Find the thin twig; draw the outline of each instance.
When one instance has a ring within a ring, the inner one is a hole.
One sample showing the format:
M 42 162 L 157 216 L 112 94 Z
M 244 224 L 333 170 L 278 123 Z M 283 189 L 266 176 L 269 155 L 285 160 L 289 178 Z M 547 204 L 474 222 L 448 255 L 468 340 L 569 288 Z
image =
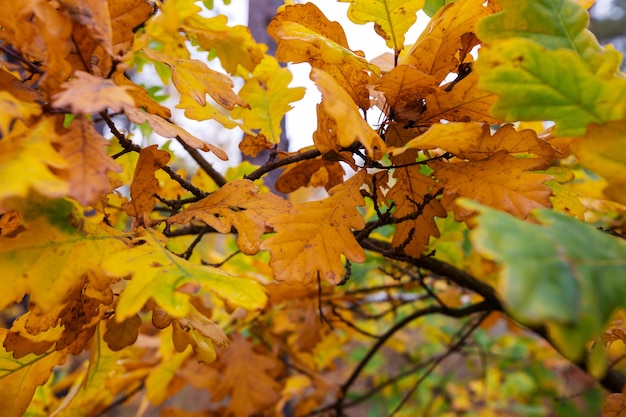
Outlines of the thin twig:
M 213 167 L 201 154 L 198 150 L 190 146 L 183 140 L 179 137 L 176 137 L 177 140 L 206 174 L 220 187 L 224 186 L 227 182 L 225 178 L 217 171 Z
M 256 180 L 262 177 L 263 175 L 280 167 L 304 160 L 313 159 L 321 155 L 320 151 L 316 149 L 313 149 L 293 155 L 280 159 L 268 162 L 253 172 L 243 177 L 252 181 Z

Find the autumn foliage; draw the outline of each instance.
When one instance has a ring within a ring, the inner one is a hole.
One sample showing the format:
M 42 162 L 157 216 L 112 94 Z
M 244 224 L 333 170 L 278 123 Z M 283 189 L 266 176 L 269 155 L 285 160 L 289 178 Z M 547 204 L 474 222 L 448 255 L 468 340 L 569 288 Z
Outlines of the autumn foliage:
M 0 403 L 2 416 L 100 416 L 104 415 L 219 416 L 409 415 L 456 416 L 596 415 L 626 416 L 624 385 L 626 329 L 622 325 L 626 296 L 626 80 L 618 68 L 623 57 L 613 47 L 601 47 L 587 27 L 589 0 L 456 0 L 349 0 L 348 17 L 356 24 L 373 23 L 373 31 L 384 39 L 390 52 L 373 59 L 349 47 L 344 28 L 310 2 L 279 7 L 266 30 L 278 43 L 275 55 L 254 40 L 247 26 L 231 25 L 223 14 L 211 13 L 212 0 L 30 0 L 5 2 L 0 18 L 0 263 L 2 271 L 0 350 Z M 322 98 L 311 118 L 318 120 L 311 146 L 293 152 L 279 151 L 285 114 L 304 96 L 304 87 L 292 86 L 292 73 L 283 63 L 306 63 Z M 252 156 L 269 149 L 269 159 L 259 167 L 243 162 L 221 173 L 212 163 L 240 157 L 222 149 L 209 132 L 202 138 L 175 120 L 158 87 L 139 84 L 137 74 L 152 69 L 186 120 L 215 122 L 241 132 L 240 152 Z M 432 19 L 417 40 L 406 35 L 422 8 Z M 274 184 L 264 181 L 268 173 L 282 172 Z

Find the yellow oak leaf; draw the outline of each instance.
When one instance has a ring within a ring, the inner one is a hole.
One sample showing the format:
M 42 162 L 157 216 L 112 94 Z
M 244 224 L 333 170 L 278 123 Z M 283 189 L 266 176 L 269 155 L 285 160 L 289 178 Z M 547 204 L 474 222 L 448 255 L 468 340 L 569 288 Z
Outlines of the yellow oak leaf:
M 369 94 L 367 88 L 369 77 L 368 71 L 377 72 L 377 68 L 370 65 L 363 57 L 362 53 L 350 51 L 342 26 L 335 22 L 329 21 L 323 13 L 312 3 L 305 3 L 286 6 L 280 9 L 267 27 L 268 32 L 277 42 L 276 58 L 282 62 L 309 63 L 312 67 L 321 69 L 329 73 L 350 96 L 359 108 L 366 109 L 370 107 Z
M 490 93 L 478 89 L 478 83 L 479 79 L 476 73 L 472 72 L 459 82 L 455 84 L 451 90 L 446 91 L 450 85 L 428 89 L 425 92 L 424 98 L 426 105 L 426 109 L 417 120 L 419 124 L 429 124 L 438 123 L 442 120 L 450 121 L 465 122 L 469 120 L 486 123 L 493 124 L 501 123 L 501 120 L 493 117 L 490 113 L 490 109 L 496 101 L 497 95 Z
M 203 61 L 173 58 L 156 51 L 145 49 L 144 52 L 148 58 L 163 63 L 169 67 L 172 72 L 172 80 L 177 90 L 183 95 L 191 98 L 202 106 L 206 105 L 206 95 L 208 94 L 216 103 L 225 108 L 231 110 L 237 105 L 249 109 L 249 105 L 233 91 L 234 83 L 231 78 L 224 74 L 210 68 Z
M 97 113 L 105 110 L 109 108 L 116 112 L 127 106 L 135 106 L 135 102 L 128 92 L 129 87 L 116 85 L 113 81 L 89 74 L 83 71 L 76 71 L 72 80 L 66 82 L 61 86 L 65 89 L 55 95 L 53 104 L 55 108 L 62 109 L 69 108 L 73 114 L 86 114 Z
M 30 293 L 30 300 L 46 312 L 56 307 L 78 286 L 83 287 L 83 276 L 89 272 L 98 270 L 103 260 L 112 253 L 126 248 L 119 234 L 110 228 L 99 224 L 94 225 L 72 212 L 71 204 L 62 200 L 54 200 L 37 202 L 35 197 L 31 196 L 27 204 L 32 205 L 21 210 L 28 219 L 23 226 L 27 229 L 13 237 L 0 237 L 0 262 L 6 275 L 15 278 L 7 289 L 0 294 L 0 306 L 4 307 L 21 299 L 25 293 Z M 45 217 L 29 218 L 39 210 L 43 210 L 39 213 Z
M 362 170 L 348 181 L 330 190 L 329 197 L 323 200 L 303 203 L 294 206 L 289 213 L 276 216 L 270 220 L 276 232 L 261 243 L 261 249 L 270 251 L 271 255 L 270 263 L 276 280 L 291 282 L 310 282 L 319 276 L 337 285 L 342 279 L 344 270 L 342 255 L 352 262 L 364 262 L 365 253 L 352 234 L 352 230 L 361 230 L 365 224 L 362 215 L 357 211 L 357 206 L 364 206 L 365 202 L 359 190 L 364 180 L 366 171 Z
M 188 34 L 195 36 L 199 45 L 207 51 L 214 51 L 223 67 L 229 74 L 236 75 L 239 65 L 251 73 L 264 57 L 267 49 L 266 45 L 257 43 L 253 37 L 248 27 L 240 25 L 228 26 L 228 19 L 223 15 L 206 18 L 196 14 L 185 20 L 183 26 Z
M 583 165 L 606 179 L 609 185 L 603 190 L 607 197 L 626 205 L 626 142 L 625 138 L 626 120 L 621 120 L 600 125 L 593 124 L 588 127 L 584 137 L 575 139 L 571 146 L 574 154 Z
M 131 201 L 123 204 L 122 207 L 129 216 L 142 217 L 151 211 L 155 204 L 155 199 L 154 195 L 159 188 L 159 182 L 155 176 L 155 172 L 167 164 L 170 159 L 170 153 L 158 149 L 158 145 L 151 145 L 141 150 L 135 169 L 133 180 L 130 186 L 130 191 Z
M 69 181 L 70 189 L 67 195 L 75 199 L 83 205 L 91 205 L 97 202 L 103 195 L 112 191 L 113 187 L 106 172 L 122 172 L 122 167 L 113 160 L 107 153 L 105 148 L 108 143 L 95 129 L 92 122 L 81 116 L 71 123 L 67 130 L 59 137 L 60 153 L 72 168 L 69 172 Z
M 507 124 L 502 126 L 491 136 L 489 125 L 484 125 L 477 144 L 472 148 L 467 148 L 458 153 L 453 152 L 456 156 L 473 161 L 477 161 L 485 159 L 498 152 L 503 150 L 513 156 L 525 158 L 534 160 L 537 164 L 533 169 L 546 169 L 556 156 L 556 151 L 551 147 L 549 143 L 539 138 L 536 132 L 529 129 L 525 129 L 518 132 L 513 125 Z
M 228 160 L 228 157 L 223 150 L 200 139 L 192 135 L 182 128 L 156 115 L 148 113 L 133 107 L 125 107 L 124 112 L 130 121 L 136 124 L 146 123 L 158 134 L 165 137 L 174 138 L 179 138 L 191 147 L 205 151 L 211 151 L 219 158 L 223 160 Z
M 461 221 L 469 219 L 474 211 L 456 205 L 455 200 L 460 197 L 464 197 L 478 201 L 491 207 L 505 211 L 521 219 L 526 219 L 534 208 L 551 207 L 550 197 L 552 193 L 550 188 L 543 183 L 553 178 L 549 175 L 528 172 L 536 167 L 536 162 L 531 159 L 517 159 L 511 156 L 505 151 L 499 151 L 488 158 L 475 162 L 466 162 L 448 163 L 440 161 L 434 161 L 428 164 L 435 171 L 434 175 L 440 180 L 444 182 L 444 194 L 441 202 L 448 211 L 454 210 L 456 220 Z
M 362 24 L 373 22 L 375 31 L 379 35 L 385 40 L 388 47 L 396 51 L 401 51 L 404 47 L 404 37 L 409 28 L 415 23 L 417 12 L 424 6 L 425 0 L 341 0 L 339 1 L 351 3 L 348 12 L 348 16 L 352 22 Z
M 67 352 L 61 351 L 52 351 L 39 356 L 31 354 L 19 359 L 14 359 L 11 353 L 0 347 L 0 383 L 2 387 L 0 391 L 0 401 L 3 405 L 3 414 L 12 417 L 23 416 L 33 397 L 38 386 L 43 385 L 50 377 L 53 367 L 63 363 L 67 356 Z M 0 341 L 4 342 L 8 329 L 0 329 Z
M 216 268 L 194 264 L 173 254 L 166 248 L 167 238 L 157 231 L 149 229 L 140 229 L 134 241 L 134 247 L 107 258 L 103 265 L 104 273 L 117 278 L 130 277 L 130 280 L 122 292 L 116 310 L 116 320 L 122 321 L 138 312 L 151 297 L 160 307 L 173 317 L 185 317 L 189 312 L 191 295 L 203 291 L 217 296 L 230 304 L 252 310 L 261 308 L 265 305 L 267 297 L 261 285 L 254 281 L 229 275 Z
M 476 23 L 481 18 L 493 13 L 493 5 L 480 0 L 466 0 L 447 4 L 440 8 L 432 18 L 427 28 L 405 56 L 401 59 L 400 63 L 411 64 L 424 73 L 432 76 L 439 82 L 443 81 L 448 74 L 456 69 L 460 63 L 457 57 L 458 53 L 462 51 L 467 55 L 473 44 L 463 45 L 461 41 L 464 34 L 474 32 Z M 474 44 L 479 43 L 476 38 Z
M 290 88 L 289 85 L 293 79 L 291 72 L 286 68 L 281 68 L 275 58 L 267 55 L 254 70 L 252 77 L 248 78 L 239 92 L 240 97 L 249 104 L 248 109 L 240 107 L 234 109 L 231 114 L 234 118 L 243 120 L 242 130 L 249 133 L 261 134 L 272 143 L 276 144 L 280 141 L 282 132 L 281 123 L 285 114 L 293 108 L 290 103 L 303 99 L 305 88 L 301 87 Z
M 48 197 L 61 197 L 69 191 L 69 185 L 67 177 L 67 162 L 51 144 L 58 141 L 58 136 L 55 130 L 55 120 L 47 117 L 42 119 L 29 129 L 22 126 L 16 126 L 10 134 L 2 138 L 0 142 L 0 177 L 7 179 L 0 188 L 0 210 L 9 210 L 6 200 L 13 197 L 26 198 L 31 188 Z M 28 166 L 28 175 L 19 174 Z
M 162 359 L 158 365 L 154 366 L 145 380 L 146 392 L 146 396 L 152 404 L 159 405 L 168 398 L 173 395 L 184 386 L 185 382 L 178 375 L 183 363 L 190 355 L 192 351 L 188 347 L 181 352 L 175 351 L 168 333 L 170 332 L 166 328 L 166 331 L 161 332 L 163 336 L 159 345 L 159 352 Z
M 258 252 L 261 237 L 271 225 L 271 219 L 278 214 L 288 212 L 290 205 L 288 201 L 274 194 L 268 193 L 260 195 L 258 186 L 248 180 L 242 179 L 229 182 L 207 197 L 191 205 L 183 211 L 167 219 L 167 223 L 189 223 L 193 218 L 201 220 L 221 233 L 230 233 L 233 226 L 237 231 L 237 244 L 243 253 L 252 255 Z
M 396 155 L 409 149 L 427 150 L 441 148 L 455 155 L 475 148 L 483 132 L 483 126 L 479 123 L 449 123 L 445 124 L 435 124 L 419 136 L 411 140 L 401 148 L 390 149 L 390 154 Z
M 219 109 L 209 103 L 203 106 L 199 104 L 194 100 L 187 96 L 181 96 L 179 102 L 176 106 L 176 108 L 184 110 L 185 117 L 195 120 L 201 121 L 210 120 L 215 120 L 228 129 L 231 129 L 241 125 L 230 118 L 228 112 L 225 110 Z M 222 151 L 218 148 L 215 148 L 217 152 Z M 224 160 L 224 157 L 220 156 L 220 158 Z
M 7 91 L 0 91 L 0 133 L 3 137 L 9 134 L 12 129 L 14 121 L 18 119 L 27 124 L 41 114 L 41 105 L 34 102 L 22 101 Z M 1 78 L 0 79 L 0 88 L 4 87 Z
M 381 138 L 367 123 L 360 114 L 357 106 L 345 90 L 337 83 L 333 77 L 324 71 L 313 68 L 311 74 L 311 78 L 316 84 L 318 88 L 322 93 L 322 105 L 326 113 L 336 122 L 337 140 L 339 145 L 343 147 L 347 147 L 351 145 L 356 141 L 360 142 L 367 150 L 368 154 L 373 156 L 386 149 L 385 144 Z

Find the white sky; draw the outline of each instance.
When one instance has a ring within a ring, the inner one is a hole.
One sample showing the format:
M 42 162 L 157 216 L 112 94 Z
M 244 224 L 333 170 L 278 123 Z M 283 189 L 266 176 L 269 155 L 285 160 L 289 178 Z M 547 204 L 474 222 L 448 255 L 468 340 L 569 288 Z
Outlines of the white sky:
M 290 85 L 306 87 L 306 93 L 304 99 L 293 104 L 295 108 L 286 115 L 286 129 L 291 151 L 295 151 L 303 147 L 312 145 L 312 135 L 316 128 L 315 106 L 321 99 L 321 94 L 309 77 L 310 68 L 309 64 L 298 64 L 289 66 L 295 78 Z M 212 120 L 199 122 L 185 118 L 182 111 L 174 108 L 178 101 L 178 94 L 172 85 L 166 90 L 170 97 L 164 104 L 174 110 L 172 119 L 194 135 L 225 150 L 229 156 L 229 162 L 220 161 L 211 154 L 205 156 L 220 171 L 238 164 L 240 160 L 238 144 L 242 136 L 240 129 L 228 130 Z M 364 51 L 368 61 L 391 50 L 387 48 L 383 39 L 374 32 L 373 24 L 359 25 L 352 23 L 347 17 L 348 3 L 341 3 L 330 0 L 308 0 L 318 6 L 329 20 L 339 22 L 344 29 L 351 49 Z M 227 15 L 230 25 L 247 25 L 248 15 L 248 2 L 244 0 L 235 0 L 228 6 L 217 0 L 213 12 Z M 428 21 L 428 17 L 420 11 L 418 15 L 418 20 L 405 37 L 405 43 L 410 44 L 416 40 Z M 146 66 L 143 72 L 136 75 L 136 81 L 151 85 L 160 85 L 155 72 Z M 171 148 L 175 150 L 179 148 L 177 143 L 173 143 Z M 203 59 L 203 55 L 196 55 L 195 59 Z M 375 121 L 377 117 L 368 117 Z M 159 144 L 166 140 L 158 140 Z

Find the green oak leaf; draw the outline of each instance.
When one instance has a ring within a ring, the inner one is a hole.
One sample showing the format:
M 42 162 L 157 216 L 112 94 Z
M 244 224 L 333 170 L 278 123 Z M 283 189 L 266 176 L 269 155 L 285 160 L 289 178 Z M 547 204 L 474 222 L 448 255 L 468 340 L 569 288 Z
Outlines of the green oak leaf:
M 503 265 L 498 289 L 505 307 L 514 318 L 524 324 L 531 325 L 545 324 L 549 330 L 550 337 L 563 354 L 572 359 L 580 358 L 585 349 L 585 344 L 603 331 L 615 309 L 626 306 L 626 241 L 598 230 L 592 226 L 563 214 L 546 209 L 534 210 L 533 217 L 541 224 L 532 224 L 519 220 L 508 214 L 488 208 L 470 200 L 461 200 L 460 205 L 478 211 L 477 228 L 471 232 L 471 239 L 479 253 Z
M 494 105 L 491 110 L 493 116 L 506 121 L 539 121 L 550 120 L 556 123 L 554 136 L 580 136 L 585 133 L 586 128 L 590 123 L 602 124 L 608 121 L 620 120 L 626 117 L 626 80 L 616 77 L 609 79 L 594 74 L 576 52 L 568 49 L 549 50 L 532 41 L 518 38 L 513 38 L 500 41 L 481 49 L 475 68 L 480 77 L 479 88 L 499 95 L 499 99 Z

